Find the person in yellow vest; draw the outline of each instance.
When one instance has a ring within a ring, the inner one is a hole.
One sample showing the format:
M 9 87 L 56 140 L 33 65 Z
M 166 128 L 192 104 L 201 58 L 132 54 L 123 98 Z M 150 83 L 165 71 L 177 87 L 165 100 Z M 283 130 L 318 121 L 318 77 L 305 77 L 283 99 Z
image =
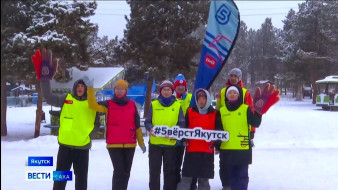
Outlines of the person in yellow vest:
M 83 79 L 81 79 L 74 82 L 72 93 L 62 94 L 55 94 L 51 92 L 50 81 L 55 74 L 57 67 L 57 61 L 52 61 L 52 51 L 44 49 L 35 51 L 37 52 L 31 57 L 37 74 L 37 77 L 40 81 L 43 97 L 50 106 L 61 107 L 60 124 L 58 134 L 58 138 L 59 148 L 57 156 L 56 171 L 69 171 L 73 165 L 75 177 L 75 190 L 86 190 L 87 188 L 88 169 L 89 157 L 89 150 L 91 147 L 91 138 L 98 129 L 100 125 L 99 116 L 96 112 L 88 108 L 87 93 L 87 87 Z M 53 190 L 64 190 L 66 187 L 66 181 L 54 181 Z
M 219 147 L 215 148 L 220 151 L 220 167 L 225 174 L 221 175 L 221 172 L 219 177 L 226 176 L 229 178 L 230 186 L 222 189 L 241 190 L 247 190 L 249 180 L 248 171 L 248 167 L 252 162 L 252 145 L 249 143 L 250 139 L 250 125 L 257 127 L 260 125 L 263 114 L 274 104 L 279 101 L 279 90 L 276 90 L 274 85 L 267 84 L 262 94 L 258 88 L 254 97 L 254 112 L 252 112 L 249 106 L 243 103 L 243 92 L 241 87 L 234 85 L 229 86 L 226 91 L 226 105 L 220 108 L 220 112 L 222 124 L 222 128 L 218 128 L 218 130 L 229 131 L 229 141 L 223 141 Z
M 183 112 L 184 115 L 186 115 L 188 107 L 189 107 L 192 96 L 192 94 L 187 92 L 187 83 L 185 78 L 183 74 L 178 74 L 175 78 L 173 86 L 174 86 L 174 96 L 175 94 L 177 100 L 181 105 Z M 176 148 L 177 146 L 177 151 L 176 149 L 177 154 L 176 173 L 176 177 L 177 183 L 179 183 L 181 179 L 181 170 L 183 158 L 185 147 L 183 146 L 181 141 L 177 141 Z M 193 180 L 195 183 L 191 183 L 195 185 L 197 180 Z M 195 187 L 192 188 L 195 189 Z
M 181 105 L 184 115 L 186 115 L 187 110 L 190 104 L 191 98 L 192 98 L 192 94 L 187 92 L 187 83 L 185 78 L 183 74 L 178 74 L 175 78 L 173 86 L 174 86 L 174 91 L 175 89 L 174 95 L 175 95 L 177 100 Z
M 251 95 L 251 93 L 245 87 L 244 89 L 242 78 L 242 71 L 238 68 L 234 68 L 229 71 L 228 76 L 228 80 L 226 84 L 226 87 L 220 90 L 217 97 L 216 104 L 216 110 L 220 110 L 221 107 L 225 106 L 226 100 L 225 93 L 227 88 L 231 85 L 237 85 L 241 87 L 243 92 L 243 103 L 250 106 L 251 110 L 254 111 L 253 108 L 253 101 Z M 227 177 L 222 175 L 227 174 L 221 170 L 223 169 L 221 167 L 219 172 L 221 177 L 222 187 L 223 185 L 224 189 L 229 188 L 230 183 Z M 253 144 L 254 135 L 256 130 L 256 128 L 254 127 L 250 127 L 251 131 L 250 132 L 250 137 L 251 141 L 249 141 Z
M 159 91 L 160 91 L 160 94 L 156 100 L 152 101 L 150 108 L 145 121 L 145 126 L 148 131 L 150 131 L 149 146 L 149 186 L 150 190 L 160 190 L 161 188 L 160 182 L 162 161 L 163 161 L 163 165 L 164 181 L 163 190 L 176 190 L 176 175 L 175 171 L 176 167 L 176 140 L 171 138 L 161 137 L 155 135 L 153 127 L 159 125 L 164 125 L 170 127 L 177 126 L 185 128 L 185 121 L 183 112 L 180 103 L 176 101 L 176 97 L 172 95 L 174 91 L 173 84 L 168 80 L 166 80 L 161 83 Z
M 146 152 L 146 148 L 144 144 L 142 131 L 140 125 L 140 118 L 134 101 L 128 99 L 127 95 L 128 85 L 127 81 L 120 79 L 114 84 L 114 97 L 110 100 L 101 101 L 97 103 L 92 82 L 90 84 L 88 90 L 88 103 L 90 108 L 96 111 L 106 113 L 106 140 L 108 152 L 109 153 L 114 170 L 112 180 L 112 190 L 127 190 L 129 179 L 137 141 L 144 154 Z

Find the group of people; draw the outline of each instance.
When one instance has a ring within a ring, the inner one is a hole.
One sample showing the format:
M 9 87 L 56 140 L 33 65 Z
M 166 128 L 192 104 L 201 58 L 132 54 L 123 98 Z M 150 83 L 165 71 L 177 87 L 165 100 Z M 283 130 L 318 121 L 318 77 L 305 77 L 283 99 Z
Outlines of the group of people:
M 218 96 L 216 109 L 212 106 L 210 93 L 205 89 L 195 89 L 194 94 L 196 105 L 189 107 L 193 96 L 187 90 L 187 82 L 182 74 L 177 75 L 173 83 L 166 79 L 160 85 L 158 98 L 152 101 L 144 123 L 146 128 L 150 133 L 148 148 L 149 156 L 149 190 L 161 190 L 161 168 L 163 162 L 164 190 L 187 190 L 194 189 L 205 190 L 210 189 L 209 180 L 214 178 L 214 154 L 219 154 L 220 160 L 220 169 L 219 173 L 222 183 L 223 189 L 244 190 L 248 188 L 248 166 L 252 161 L 252 145 L 251 140 L 255 131 L 254 127 L 260 126 L 262 116 L 278 99 L 279 91 L 273 86 L 268 86 L 264 89 L 265 97 L 258 89 L 253 100 L 248 90 L 243 87 L 241 70 L 235 68 L 230 71 L 226 87 L 221 90 Z M 56 170 L 70 170 L 73 164 L 75 179 L 75 190 L 87 190 L 89 151 L 91 144 L 91 137 L 100 125 L 99 119 L 100 113 L 106 114 L 106 145 L 113 167 L 112 190 L 127 190 L 136 145 L 137 143 L 145 154 L 146 149 L 140 124 L 140 118 L 135 103 L 127 98 L 128 82 L 122 79 L 118 80 L 114 86 L 114 94 L 113 99 L 97 102 L 93 86 L 93 80 L 80 79 L 75 82 L 72 93 L 64 95 L 58 95 L 51 93 L 50 82 L 56 72 L 57 62 L 53 61 L 51 51 L 43 49 L 38 51 L 31 57 L 38 77 L 41 84 L 43 96 L 47 103 L 53 106 L 61 107 L 60 124 L 58 139 L 59 147 Z M 177 140 L 168 136 L 164 137 L 155 135 L 153 126 L 164 125 L 169 127 L 178 126 L 182 128 L 191 128 L 200 127 L 206 130 L 229 131 L 229 141 L 222 141 L 218 140 L 208 142 L 204 140 L 188 139 Z M 55 181 L 53 186 L 54 190 L 65 189 L 66 182 Z

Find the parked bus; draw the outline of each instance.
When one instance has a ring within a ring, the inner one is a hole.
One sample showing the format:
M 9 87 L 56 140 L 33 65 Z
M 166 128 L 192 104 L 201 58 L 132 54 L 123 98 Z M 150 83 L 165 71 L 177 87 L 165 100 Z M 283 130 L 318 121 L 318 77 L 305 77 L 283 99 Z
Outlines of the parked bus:
M 334 75 L 336 76 L 328 76 L 324 79 L 316 81 L 317 90 L 318 94 L 316 97 L 316 105 L 318 106 L 322 106 L 322 108 L 328 110 L 328 109 L 333 110 L 338 110 L 338 75 Z

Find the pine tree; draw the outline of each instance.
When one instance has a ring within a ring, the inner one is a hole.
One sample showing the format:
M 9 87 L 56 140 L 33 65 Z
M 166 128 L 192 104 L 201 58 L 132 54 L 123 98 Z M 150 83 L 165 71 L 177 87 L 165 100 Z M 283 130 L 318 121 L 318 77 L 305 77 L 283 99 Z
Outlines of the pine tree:
M 158 80 L 169 79 L 173 79 L 178 73 L 182 73 L 188 75 L 194 76 L 195 73 L 190 73 L 191 65 L 197 65 L 191 61 L 196 53 L 200 51 L 202 46 L 200 40 L 191 34 L 199 27 L 201 23 L 205 23 L 207 19 L 208 6 L 208 2 L 182 1 L 165 1 L 127 1 L 131 8 L 130 19 L 127 19 L 127 25 L 125 33 L 125 37 L 121 43 L 122 48 L 125 52 L 124 55 L 134 69 L 134 76 L 139 79 L 148 76 L 148 83 L 145 110 L 145 115 L 150 104 L 150 91 L 152 87 L 152 82 L 154 77 Z M 134 80 L 132 78 L 128 80 Z
M 36 79 L 34 68 L 31 61 L 30 56 L 34 53 L 34 49 L 43 48 L 48 48 L 53 50 L 53 57 L 59 58 L 60 69 L 72 66 L 87 66 L 89 58 L 87 51 L 88 45 L 88 36 L 93 32 L 97 31 L 97 26 L 84 19 L 92 15 L 97 6 L 95 2 L 78 2 L 74 1 L 73 3 L 57 1 L 47 1 L 49 0 L 39 1 L 33 0 L 31 1 L 1 1 L 1 15 L 1 34 L 2 38 L 1 49 L 1 60 L 2 82 L 1 86 L 2 92 L 2 102 L 6 102 L 5 89 L 5 83 L 10 80 L 13 81 L 22 79 L 26 80 L 32 84 L 36 83 L 36 89 L 38 93 L 38 99 L 34 138 L 39 136 L 42 107 L 42 99 L 38 82 Z M 2 134 L 6 136 L 6 106 L 2 106 Z
M 337 46 L 338 48 L 337 37 L 338 15 L 336 10 L 338 9 L 338 1 L 307 1 L 299 5 L 299 11 L 295 14 L 289 13 L 285 22 L 284 33 L 286 43 L 288 46 L 290 51 L 286 51 L 289 71 L 294 73 L 296 77 L 296 81 L 298 82 L 298 89 L 301 89 L 300 86 L 305 83 L 312 83 L 314 92 L 313 99 L 313 103 L 315 103 L 316 92 L 315 81 L 328 75 L 333 74 L 338 72 L 337 59 Z
M 279 63 L 279 52 L 280 48 L 277 46 L 279 45 L 277 37 L 277 29 L 272 25 L 271 18 L 266 18 L 265 22 L 263 23 L 261 27 L 257 32 L 258 38 L 258 42 L 259 46 L 255 48 L 259 48 L 259 56 L 260 60 L 259 67 L 259 71 L 258 76 L 259 80 L 265 80 L 267 79 L 273 81 L 274 77 L 277 73 L 277 66 Z

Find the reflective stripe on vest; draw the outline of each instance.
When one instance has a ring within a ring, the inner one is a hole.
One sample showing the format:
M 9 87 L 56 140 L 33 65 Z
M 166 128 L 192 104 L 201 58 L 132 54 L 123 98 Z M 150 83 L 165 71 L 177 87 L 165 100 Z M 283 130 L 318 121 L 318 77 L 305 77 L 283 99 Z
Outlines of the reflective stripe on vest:
M 238 109 L 234 111 L 230 111 L 224 106 L 220 109 L 221 117 L 223 128 L 224 131 L 228 131 L 229 133 L 229 141 L 223 141 L 221 145 L 221 149 L 226 150 L 224 149 L 239 150 L 245 150 L 249 149 L 249 133 L 250 129 L 247 120 L 247 113 L 248 105 L 242 104 Z
M 162 106 L 158 100 L 154 100 L 153 102 L 152 100 L 152 109 L 153 113 L 152 118 L 152 122 L 153 126 L 160 125 L 165 125 L 169 127 L 171 127 L 177 125 L 179 114 L 180 109 L 181 105 L 176 100 L 171 106 L 167 107 Z M 172 145 L 172 146 L 176 144 L 176 140 L 168 138 L 162 137 L 158 137 L 150 136 L 150 143 L 154 145 Z
M 206 114 L 200 114 L 197 112 L 192 110 L 192 108 L 189 108 L 188 111 L 189 128 L 192 129 L 196 127 L 201 127 L 202 129 L 209 130 L 214 130 L 215 128 L 216 111 Z M 188 140 L 189 144 L 187 147 L 187 152 L 200 152 L 213 153 L 214 151 L 214 146 L 212 142 L 207 142 L 204 140 L 200 140 L 190 139 Z
M 181 105 L 184 116 L 186 115 L 187 110 L 189 107 L 192 96 L 192 95 L 191 93 L 187 93 L 186 98 L 184 99 L 178 99 L 178 98 L 176 99 Z
M 107 144 L 132 144 L 136 143 L 136 133 L 135 118 L 135 114 L 136 110 L 134 102 L 129 100 L 126 105 L 121 106 L 117 104 L 113 101 L 112 100 L 108 100 L 107 124 L 106 141 Z
M 90 139 L 89 135 L 94 128 L 94 124 L 96 113 L 95 111 L 88 108 L 88 100 L 81 101 L 77 100 L 70 94 L 68 94 L 64 102 L 61 113 L 60 118 L 60 126 L 59 130 L 58 141 L 62 144 L 74 146 L 84 146 L 90 143 Z
M 225 106 L 225 94 L 227 87 L 225 89 L 224 87 L 221 91 L 221 107 Z M 242 88 L 243 94 L 243 103 L 245 103 L 245 97 L 247 90 L 246 88 Z

